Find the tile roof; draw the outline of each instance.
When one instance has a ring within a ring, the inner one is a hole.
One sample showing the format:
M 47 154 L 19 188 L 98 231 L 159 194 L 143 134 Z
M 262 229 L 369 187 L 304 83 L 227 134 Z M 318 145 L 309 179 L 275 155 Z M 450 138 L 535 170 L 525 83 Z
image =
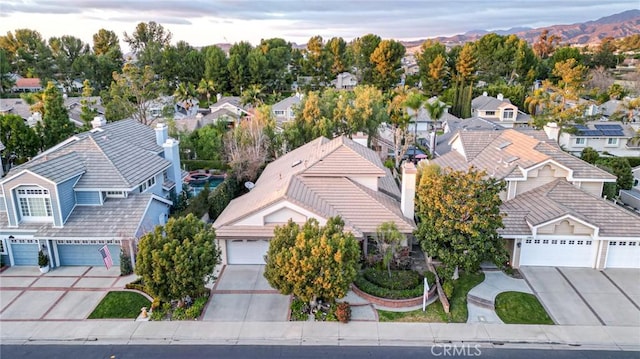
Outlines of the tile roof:
M 294 95 L 292 96 L 287 98 L 272 105 L 272 111 L 283 111 L 293 106 L 301 103 L 301 99 L 299 95 Z
M 74 188 L 130 188 L 136 186 L 144 180 L 170 166 L 170 162 L 159 156 L 163 149 L 155 143 L 155 130 L 134 120 L 123 120 L 110 123 L 96 130 L 85 132 L 72 137 L 64 142 L 44 152 L 25 164 L 12 168 L 11 174 L 16 173 L 24 169 L 37 170 L 49 179 L 54 180 L 61 178 L 68 172 L 69 161 L 64 159 L 69 159 L 71 153 L 84 167 L 85 172 Z
M 34 223 L 24 222 L 19 225 L 21 230 L 33 231 L 36 238 L 50 239 L 55 238 L 65 239 L 76 238 L 84 239 L 99 236 L 113 238 L 131 238 L 135 237 L 144 217 L 147 208 L 150 202 L 156 200 L 156 196 L 146 193 L 124 198 L 110 198 L 101 206 L 76 206 L 72 214 L 61 228 L 54 228 L 51 223 Z M 6 228 L 8 224 L 6 212 L 0 212 L 0 227 Z
M 513 178 L 517 176 L 521 178 L 522 171 L 548 160 L 552 160 L 572 170 L 574 179 L 594 179 L 608 181 L 614 181 L 616 177 L 565 152 L 556 143 L 545 141 L 541 134 L 532 135 L 533 131 L 520 131 L 512 129 L 506 129 L 501 131 L 459 131 L 452 141 L 459 137 L 464 152 L 464 156 L 456 151 L 452 151 L 430 161 L 444 167 L 450 167 L 456 170 L 466 170 L 472 166 L 486 171 L 491 175 L 498 178 Z
M 230 230 L 234 223 L 258 211 L 283 200 L 291 202 L 324 217 L 341 215 L 347 226 L 352 227 L 354 234 L 371 231 L 373 221 L 378 225 L 382 222 L 394 220 L 405 232 L 412 232 L 413 222 L 404 218 L 401 213 L 399 203 L 395 198 L 399 196 L 399 191 L 392 178 L 382 179 L 390 174 L 374 151 L 342 136 L 331 140 L 320 137 L 284 155 L 267 166 L 251 191 L 232 201 L 214 223 L 215 230 Z M 378 177 L 381 184 L 380 191 L 376 192 L 365 187 L 348 178 L 363 177 Z
M 472 99 L 471 109 L 484 110 L 496 110 L 504 103 L 511 104 L 510 100 L 506 99 L 500 100 L 494 97 L 482 95 Z
M 42 87 L 40 78 L 20 78 L 15 81 L 15 88 L 38 88 Z
M 599 236 L 604 237 L 640 237 L 640 217 L 616 205 L 577 188 L 562 178 L 517 196 L 513 199 L 503 203 L 501 210 L 508 215 L 504 221 L 505 227 L 502 231 L 503 234 L 532 234 L 528 224 L 536 226 L 564 216 L 569 215 L 599 227 Z

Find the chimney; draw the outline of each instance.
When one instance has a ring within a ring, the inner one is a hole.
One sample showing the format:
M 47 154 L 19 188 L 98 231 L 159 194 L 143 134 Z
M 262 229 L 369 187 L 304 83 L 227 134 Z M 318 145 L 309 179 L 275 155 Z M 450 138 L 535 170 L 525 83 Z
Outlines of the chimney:
M 96 116 L 91 122 L 92 128 L 98 128 L 103 126 L 106 125 L 106 120 L 104 117 L 100 116 Z
M 503 101 L 504 97 L 502 93 L 499 93 L 497 96 L 497 98 L 498 100 Z
M 182 189 L 182 181 L 181 166 L 179 152 L 179 141 L 170 138 L 165 141 L 162 145 L 164 152 L 164 158 L 172 163 L 172 166 L 167 170 L 168 174 L 168 179 L 176 183 L 176 194 Z
M 222 98 L 222 94 L 218 93 L 216 95 L 217 102 L 218 101 Z
M 155 130 L 156 138 L 156 143 L 160 146 L 164 146 L 164 143 L 167 141 L 168 137 L 168 126 L 163 123 L 158 123 L 156 126 Z
M 481 94 L 484 96 L 488 96 L 488 95 L 487 91 L 485 91 Z
M 410 220 L 414 220 L 414 204 L 416 188 L 416 178 L 417 170 L 414 164 L 409 161 L 405 161 L 402 166 L 402 176 L 401 199 L 401 209 L 404 216 Z
M 362 145 L 365 147 L 367 147 L 368 143 L 368 135 L 362 132 L 358 132 L 352 136 L 352 140 L 357 143 Z
M 550 122 L 545 125 L 544 125 L 543 129 L 547 136 L 550 140 L 557 141 L 558 139 L 559 132 L 560 130 L 556 122 Z

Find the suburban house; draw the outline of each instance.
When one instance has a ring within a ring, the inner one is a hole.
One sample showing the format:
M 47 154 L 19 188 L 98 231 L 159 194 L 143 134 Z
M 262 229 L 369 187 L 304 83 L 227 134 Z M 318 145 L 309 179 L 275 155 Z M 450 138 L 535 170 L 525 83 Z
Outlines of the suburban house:
M 514 268 L 522 266 L 561 266 L 586 267 L 599 269 L 620 267 L 640 268 L 640 217 L 621 207 L 601 198 L 603 183 L 617 180 L 614 176 L 565 152 L 542 131 L 505 129 L 496 131 L 459 131 L 450 141 L 452 151 L 430 161 L 444 168 L 465 171 L 471 167 L 486 171 L 490 176 L 506 181 L 507 187 L 501 195 L 504 202 L 501 209 L 504 214 L 504 227 L 501 231 Z
M 509 100 L 504 98 L 502 94 L 498 94 L 497 97 L 488 96 L 486 91 L 482 95 L 473 99 L 471 104 L 473 117 L 478 117 L 495 122 L 506 128 L 528 127 L 531 117 L 523 112 L 518 110 L 517 106 L 513 105 Z
M 564 131 L 560 133 L 558 141 L 560 146 L 570 153 L 579 156 L 582 150 L 587 147 L 591 147 L 600 153 L 606 152 L 615 156 L 640 156 L 640 141 L 634 139 L 636 135 L 635 131 L 631 126 L 617 122 L 603 121 L 594 121 L 583 124 L 572 125 L 576 131 Z M 554 139 L 558 138 L 557 126 L 553 123 L 545 126 L 544 129 L 550 138 Z
M 95 110 L 97 116 L 104 116 L 105 110 L 102 104 L 101 97 L 97 96 L 89 97 L 85 98 L 81 97 L 67 97 L 63 94 L 64 104 L 67 109 L 70 120 L 78 127 L 84 126 L 85 124 L 81 117 L 82 111 L 82 101 L 85 100 L 88 106 Z
M 345 228 L 361 241 L 363 253 L 367 252 L 367 238 L 375 234 L 377 227 L 384 222 L 394 221 L 401 233 L 411 236 L 414 229 L 414 205 L 416 170 L 412 163 L 407 164 L 404 169 L 402 192 L 398 187 L 391 174 L 374 151 L 346 137 L 342 136 L 330 140 L 324 137 L 320 137 L 284 155 L 268 165 L 250 192 L 231 201 L 213 224 L 225 264 L 263 264 L 275 226 L 286 224 L 291 219 L 301 225 L 311 218 L 317 219 L 322 226 L 332 216 L 341 216 L 345 223 Z
M 491 131 L 504 130 L 505 128 L 495 122 L 476 117 L 465 119 L 460 119 L 453 116 L 442 123 L 443 133 L 438 135 L 433 131 L 425 144 L 434 158 L 448 153 L 451 149 L 450 139 L 459 131 Z
M 211 115 L 207 116 L 214 122 L 220 120 L 224 120 L 234 125 L 238 124 L 241 118 L 251 115 L 248 107 L 241 104 L 241 98 L 233 96 L 223 97 L 218 94 L 216 103 L 209 106 Z
M 134 120 L 123 120 L 107 124 L 103 118 L 97 117 L 92 123 L 94 129 L 73 136 L 35 157 L 27 163 L 14 167 L 0 182 L 0 240 L 5 263 L 15 266 L 26 265 L 37 266 L 37 252 L 42 249 L 49 255 L 51 267 L 71 265 L 104 265 L 98 249 L 107 244 L 115 265 L 119 263 L 121 249 L 131 255 L 134 267 L 137 239 L 157 225 L 165 223 L 171 204 L 171 194 L 182 181 L 180 168 L 179 143 L 168 137 L 168 127 L 159 123 L 155 130 Z
M 329 83 L 337 89 L 343 89 L 350 90 L 357 86 L 358 82 L 356 76 L 348 72 L 344 72 L 337 75 L 336 78 Z
M 430 116 L 428 111 L 423 106 L 418 110 L 417 120 L 415 117 L 415 112 L 411 109 L 407 108 L 407 113 L 410 117 L 410 122 L 408 126 L 408 131 L 413 134 L 417 127 L 417 138 L 426 138 L 430 132 L 442 129 L 443 122 L 451 120 L 458 119 L 457 117 L 449 113 L 449 107 L 446 107 L 442 116 L 438 119 L 432 119 Z M 431 97 L 426 101 L 431 104 L 438 100 L 442 105 L 446 105 L 436 97 Z
M 26 78 L 18 77 L 15 79 L 15 83 L 12 88 L 12 92 L 39 92 L 43 90 L 43 87 L 40 78 Z
M 295 111 L 297 107 L 301 102 L 304 95 L 297 93 L 296 94 L 283 100 L 276 103 L 272 106 L 272 111 L 275 117 L 278 126 L 281 126 L 283 123 L 291 121 L 295 119 Z
M 620 190 L 620 200 L 626 205 L 632 208 L 640 214 L 640 166 L 637 166 L 632 169 L 633 179 L 633 184 L 631 189 L 627 190 Z M 0 146 L 1 149 L 1 143 Z
M 31 105 L 30 105 L 20 98 L 10 98 L 6 99 L 0 99 L 0 115 L 4 115 L 13 114 L 22 117 L 30 127 L 34 127 L 36 123 L 42 120 L 42 115 L 38 112 L 31 112 Z M 63 94 L 63 102 L 68 112 L 69 119 L 76 127 L 82 127 L 84 123 L 81 118 L 82 106 L 82 97 L 67 97 Z M 104 115 L 104 108 L 101 104 L 101 97 L 89 97 L 87 100 L 95 103 L 91 107 L 95 109 L 98 115 Z

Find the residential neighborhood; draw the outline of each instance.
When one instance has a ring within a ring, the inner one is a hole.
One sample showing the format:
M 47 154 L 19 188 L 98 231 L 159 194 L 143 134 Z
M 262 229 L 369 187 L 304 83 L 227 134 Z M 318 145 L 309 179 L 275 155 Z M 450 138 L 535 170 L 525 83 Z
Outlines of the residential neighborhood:
M 465 343 L 481 346 L 573 350 L 640 350 L 640 110 L 640 31 L 578 46 L 543 29 L 532 42 L 513 33 L 487 32 L 476 39 L 457 43 L 426 39 L 411 47 L 412 42 L 368 34 L 353 38 L 312 36 L 304 46 L 278 37 L 202 47 L 175 40 L 169 27 L 149 20 L 121 37 L 112 30 L 100 29 L 89 44 L 71 35 L 46 39 L 38 31 L 24 28 L 0 36 L 0 289 L 0 346 L 63 341 L 113 340 L 121 344 L 155 343 L 317 345 L 428 346 Z M 123 53 L 120 40 L 132 51 Z M 66 330 L 52 332 L 54 323 Z

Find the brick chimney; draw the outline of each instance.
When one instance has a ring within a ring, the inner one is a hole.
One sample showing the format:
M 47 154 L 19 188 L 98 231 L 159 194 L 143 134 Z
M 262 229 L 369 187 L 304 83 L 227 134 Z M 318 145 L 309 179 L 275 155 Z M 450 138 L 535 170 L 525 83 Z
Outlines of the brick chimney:
M 412 220 L 414 219 L 415 204 L 416 180 L 417 169 L 413 163 L 409 161 L 405 161 L 402 166 L 402 173 L 401 196 L 401 209 L 404 216 Z

